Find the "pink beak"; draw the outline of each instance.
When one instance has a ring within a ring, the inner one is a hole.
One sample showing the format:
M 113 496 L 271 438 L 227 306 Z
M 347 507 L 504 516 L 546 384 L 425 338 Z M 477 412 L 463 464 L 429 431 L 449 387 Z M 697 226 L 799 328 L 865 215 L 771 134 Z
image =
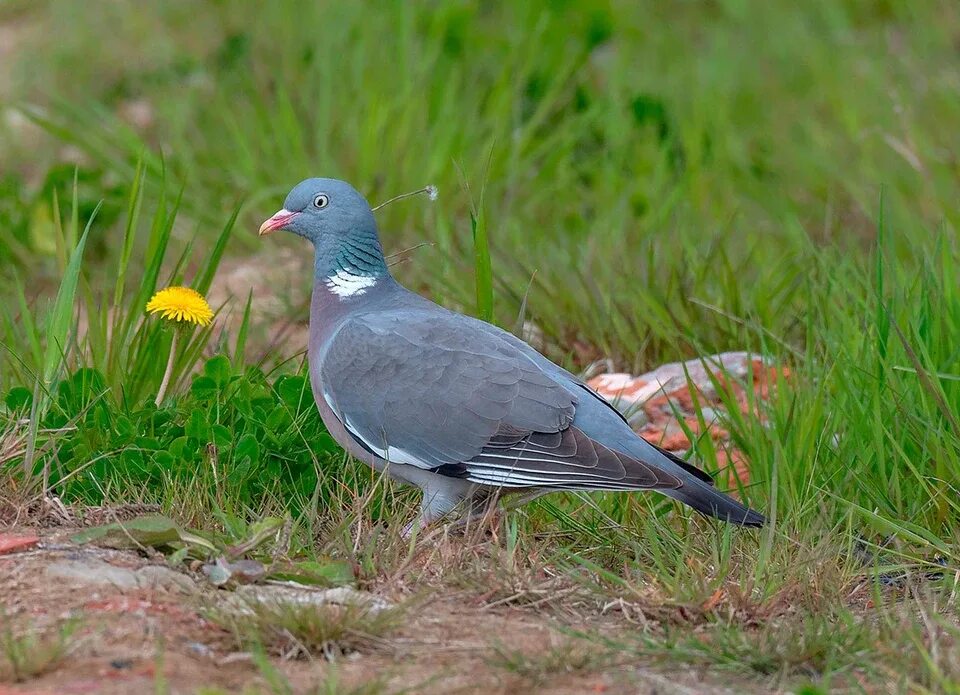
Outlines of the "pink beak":
M 292 212 L 285 209 L 281 209 L 263 223 L 259 229 L 259 236 L 263 236 L 274 232 L 281 229 L 295 217 L 301 213 L 297 212 Z

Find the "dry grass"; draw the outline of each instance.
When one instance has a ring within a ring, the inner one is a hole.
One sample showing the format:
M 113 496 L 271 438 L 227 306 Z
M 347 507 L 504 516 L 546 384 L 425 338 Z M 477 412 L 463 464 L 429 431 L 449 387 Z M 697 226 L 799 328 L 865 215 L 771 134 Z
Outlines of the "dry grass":
M 14 425 L 11 425 L 0 432 L 0 467 L 23 456 L 26 450 L 26 439 L 24 433 L 17 430 Z
M 209 619 L 228 630 L 233 636 L 237 649 L 261 648 L 284 659 L 321 657 L 331 661 L 347 654 L 387 647 L 385 636 L 394 631 L 402 624 L 405 611 L 397 607 L 375 610 L 368 607 L 353 605 L 337 605 L 295 604 L 266 600 L 249 600 L 230 608 L 220 608 L 206 613 Z
M 4 423 L 0 428 L 0 524 L 14 524 L 22 520 L 33 496 L 30 487 L 24 484 L 19 463 L 26 451 L 26 428 L 20 428 L 14 423 Z
M 508 649 L 497 643 L 491 644 L 492 656 L 487 660 L 490 665 L 516 675 L 522 682 L 524 689 L 539 688 L 555 678 L 568 677 L 575 674 L 597 673 L 613 666 L 619 657 L 622 661 L 623 655 L 615 651 L 582 640 L 568 639 L 537 652 Z

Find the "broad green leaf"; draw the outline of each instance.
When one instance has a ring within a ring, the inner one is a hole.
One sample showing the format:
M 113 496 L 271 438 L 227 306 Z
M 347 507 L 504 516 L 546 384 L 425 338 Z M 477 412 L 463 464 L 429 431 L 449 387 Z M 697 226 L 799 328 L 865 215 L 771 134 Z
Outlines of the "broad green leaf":
M 201 547 L 209 551 L 216 551 L 216 545 L 196 533 L 182 529 L 177 523 L 168 517 L 160 515 L 150 515 L 122 522 L 118 522 L 82 530 L 70 537 L 73 542 L 81 544 L 94 543 L 99 546 L 123 549 L 137 548 L 142 546 L 158 548 L 179 542 Z
M 17 411 L 29 408 L 32 401 L 32 394 L 30 390 L 23 387 L 13 387 L 6 395 L 4 401 L 7 408 L 11 411 Z
M 355 582 L 355 578 L 352 565 L 348 561 L 328 559 L 317 561 L 308 561 L 294 562 L 272 567 L 269 574 L 269 578 L 287 581 L 294 581 L 304 584 L 327 586 L 351 585 Z
M 233 442 L 233 434 L 228 428 L 222 425 L 216 424 L 211 427 L 213 443 L 219 447 L 227 447 Z
M 206 419 L 204 410 L 196 409 L 191 413 L 185 426 L 185 433 L 188 437 L 192 437 L 202 442 L 208 441 L 209 429 Z
M 140 546 L 155 547 L 167 545 L 180 539 L 180 530 L 176 522 L 167 517 L 157 515 L 137 518 L 127 521 L 114 523 L 82 530 L 71 537 L 72 541 L 79 544 L 94 543 L 101 546 L 116 548 L 136 548 Z
M 256 437 L 251 434 L 245 434 L 238 440 L 234 450 L 234 460 L 240 461 L 247 457 L 251 461 L 257 461 L 259 458 L 259 444 Z
M 204 374 L 214 382 L 217 386 L 222 387 L 229 383 L 231 375 L 231 367 L 229 359 L 222 355 L 217 355 L 206 362 L 204 366 Z
M 216 393 L 216 382 L 208 376 L 198 376 L 193 379 L 191 386 L 191 392 L 197 399 L 209 399 L 214 397 Z

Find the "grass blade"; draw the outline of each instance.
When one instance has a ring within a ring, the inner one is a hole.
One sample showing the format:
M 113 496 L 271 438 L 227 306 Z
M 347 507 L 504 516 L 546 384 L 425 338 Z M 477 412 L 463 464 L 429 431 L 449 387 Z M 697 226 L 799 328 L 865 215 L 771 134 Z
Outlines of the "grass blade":
M 49 384 L 66 354 L 67 338 L 73 322 L 74 303 L 79 279 L 82 259 L 90 227 L 100 206 L 98 205 L 86 226 L 80 240 L 72 251 L 52 309 L 48 317 L 46 335 L 47 343 L 44 357 L 43 372 L 44 382 Z

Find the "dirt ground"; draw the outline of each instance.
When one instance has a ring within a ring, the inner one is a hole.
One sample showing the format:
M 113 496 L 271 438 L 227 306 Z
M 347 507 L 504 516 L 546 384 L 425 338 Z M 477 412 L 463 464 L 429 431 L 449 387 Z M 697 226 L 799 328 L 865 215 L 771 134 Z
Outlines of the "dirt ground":
M 0 620 L 51 634 L 62 621 L 75 618 L 77 626 L 62 657 L 43 672 L 22 682 L 0 682 L 0 695 L 63 693 L 195 693 L 209 687 L 224 692 L 276 692 L 249 653 L 237 652 L 230 633 L 203 617 L 203 611 L 220 603 L 228 592 L 214 588 L 197 576 L 174 582 L 162 558 L 149 558 L 138 552 L 74 545 L 69 540 L 70 529 L 14 529 L 3 532 L 6 538 L 27 538 L 27 542 L 0 554 Z M 756 689 L 739 683 L 735 688 L 686 669 L 675 672 L 652 669 L 622 658 L 615 665 L 539 675 L 518 674 L 498 663 L 497 654 L 521 652 L 535 656 L 578 640 L 568 631 L 589 628 L 611 634 L 636 628 L 608 615 L 571 618 L 528 607 L 491 607 L 479 596 L 454 589 L 433 589 L 424 602 L 406 616 L 402 627 L 371 650 L 355 652 L 331 662 L 321 659 L 271 659 L 294 692 L 345 692 L 377 678 L 386 683 L 382 692 L 441 693 L 665 693 L 743 692 Z M 64 576 L 63 568 L 85 563 L 163 576 L 155 586 L 125 587 Z M 386 592 L 381 595 L 388 600 L 400 599 Z

